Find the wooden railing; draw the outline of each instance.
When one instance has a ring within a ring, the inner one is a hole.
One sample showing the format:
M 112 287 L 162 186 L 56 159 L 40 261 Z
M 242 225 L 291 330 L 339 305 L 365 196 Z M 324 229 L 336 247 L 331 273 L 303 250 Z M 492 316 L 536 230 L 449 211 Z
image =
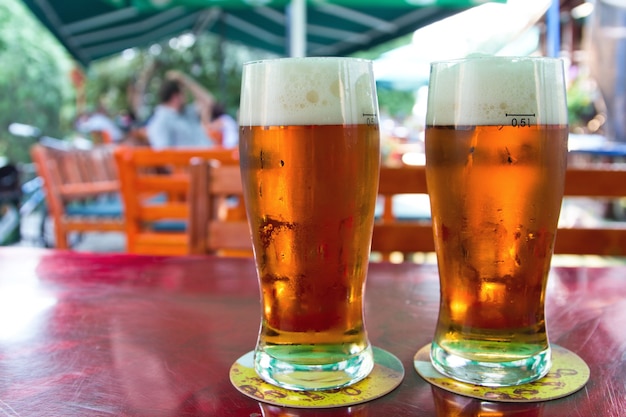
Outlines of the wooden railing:
M 392 252 L 409 253 L 434 251 L 434 244 L 430 219 L 400 220 L 392 214 L 392 198 L 399 194 L 427 194 L 425 171 L 423 167 L 381 168 L 379 194 L 384 197 L 384 208 L 379 220 L 375 223 L 372 250 L 387 255 Z M 624 223 L 603 221 L 601 225 L 587 226 L 558 227 L 554 253 L 561 254 L 614 256 L 626 257 L 626 227 Z M 588 197 L 594 199 L 621 198 L 626 197 L 626 170 L 606 166 L 599 168 L 571 168 L 566 171 L 565 198 L 574 197 Z

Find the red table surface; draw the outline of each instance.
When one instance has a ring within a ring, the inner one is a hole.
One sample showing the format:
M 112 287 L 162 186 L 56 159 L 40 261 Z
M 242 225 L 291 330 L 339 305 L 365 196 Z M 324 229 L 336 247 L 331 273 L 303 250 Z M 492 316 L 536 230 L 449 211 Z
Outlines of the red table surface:
M 236 359 L 253 348 L 259 324 L 260 302 L 253 260 L 209 257 L 156 257 L 110 254 L 91 254 L 22 248 L 1 248 L 0 259 L 0 416 L 177 416 L 422 416 L 609 417 L 626 416 L 626 266 L 594 268 L 554 268 L 550 277 L 547 301 L 548 328 L 551 341 L 575 352 L 589 364 L 592 376 L 583 390 L 560 400 L 528 404 L 490 403 L 451 394 L 427 384 L 413 369 L 412 359 L 416 351 L 431 340 L 437 315 L 439 294 L 436 266 L 428 265 L 379 263 L 370 266 L 366 295 L 366 322 L 372 344 L 396 354 L 407 371 L 401 386 L 386 396 L 357 406 L 332 409 L 308 410 L 264 405 L 239 393 L 229 382 L 229 369 Z

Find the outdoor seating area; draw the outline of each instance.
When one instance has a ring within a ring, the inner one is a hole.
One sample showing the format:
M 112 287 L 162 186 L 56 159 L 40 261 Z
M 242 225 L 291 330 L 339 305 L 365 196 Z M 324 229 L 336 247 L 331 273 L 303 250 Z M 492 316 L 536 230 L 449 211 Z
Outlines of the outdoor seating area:
M 52 222 L 54 233 L 54 248 L 72 249 L 70 234 L 88 235 L 95 232 L 101 234 L 115 232 L 122 235 L 120 252 L 161 255 L 176 255 L 214 253 L 251 257 L 251 243 L 242 200 L 242 193 L 237 151 L 231 149 L 191 150 L 154 150 L 144 147 L 118 146 L 99 146 L 89 150 L 52 148 L 36 145 L 31 149 L 39 175 L 44 179 L 47 212 Z M 371 249 L 373 261 L 420 262 L 435 251 L 429 210 L 424 166 L 383 167 L 379 179 L 379 197 Z M 626 221 L 602 219 L 602 213 L 596 214 L 595 221 L 577 220 L 570 215 L 571 208 L 591 203 L 597 207 L 608 206 L 626 198 L 626 170 L 621 164 L 579 165 L 567 169 L 563 212 L 555 247 L 556 255 L 592 255 L 611 258 L 626 258 Z M 91 245 L 88 250 L 99 251 L 98 246 Z

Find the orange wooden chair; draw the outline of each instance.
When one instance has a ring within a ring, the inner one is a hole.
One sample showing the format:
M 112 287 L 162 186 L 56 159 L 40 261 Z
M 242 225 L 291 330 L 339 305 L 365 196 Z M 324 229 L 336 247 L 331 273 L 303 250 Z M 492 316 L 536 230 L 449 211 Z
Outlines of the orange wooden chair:
M 119 201 L 119 182 L 113 164 L 112 148 L 103 146 L 88 150 L 75 149 L 70 147 L 56 148 L 36 144 L 31 149 L 31 156 L 39 176 L 43 179 L 45 195 L 46 207 L 53 221 L 55 241 L 55 248 L 68 249 L 70 246 L 68 237 L 70 233 L 122 231 L 124 227 L 122 207 Z
M 126 226 L 127 249 L 129 253 L 164 255 L 183 255 L 189 252 L 188 246 L 189 186 L 190 188 L 189 166 L 192 158 L 198 158 L 202 160 L 218 160 L 228 165 L 238 165 L 238 152 L 233 150 L 213 149 L 168 149 L 156 150 L 144 147 L 130 147 L 120 146 L 115 151 L 115 160 L 119 171 Z
M 206 161 L 197 158 L 192 161 L 191 167 L 190 196 L 191 203 L 189 217 L 189 243 L 190 253 L 197 254 L 212 254 L 232 256 L 252 256 L 252 241 L 243 203 L 241 177 L 238 165 L 228 165 L 215 160 Z

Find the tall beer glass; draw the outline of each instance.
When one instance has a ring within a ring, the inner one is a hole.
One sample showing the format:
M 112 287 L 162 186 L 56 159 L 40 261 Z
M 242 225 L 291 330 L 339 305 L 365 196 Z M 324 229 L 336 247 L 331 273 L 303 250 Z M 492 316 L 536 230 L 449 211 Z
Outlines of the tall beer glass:
M 378 184 L 380 157 L 377 95 L 370 61 L 345 58 L 285 58 L 244 64 L 240 112 L 240 159 L 245 203 L 250 227 L 261 294 L 262 320 L 254 357 L 255 370 L 266 381 L 292 390 L 324 390 L 351 384 L 367 376 L 373 367 L 373 355 L 364 324 L 363 301 Z
M 426 129 L 426 170 L 440 280 L 440 307 L 435 336 L 431 348 L 431 361 L 437 370 L 455 379 L 485 386 L 507 386 L 529 382 L 544 376 L 552 364 L 544 314 L 545 291 L 562 199 L 566 165 L 568 126 L 563 64 L 559 59 L 531 58 L 476 57 L 457 61 L 432 63 Z

